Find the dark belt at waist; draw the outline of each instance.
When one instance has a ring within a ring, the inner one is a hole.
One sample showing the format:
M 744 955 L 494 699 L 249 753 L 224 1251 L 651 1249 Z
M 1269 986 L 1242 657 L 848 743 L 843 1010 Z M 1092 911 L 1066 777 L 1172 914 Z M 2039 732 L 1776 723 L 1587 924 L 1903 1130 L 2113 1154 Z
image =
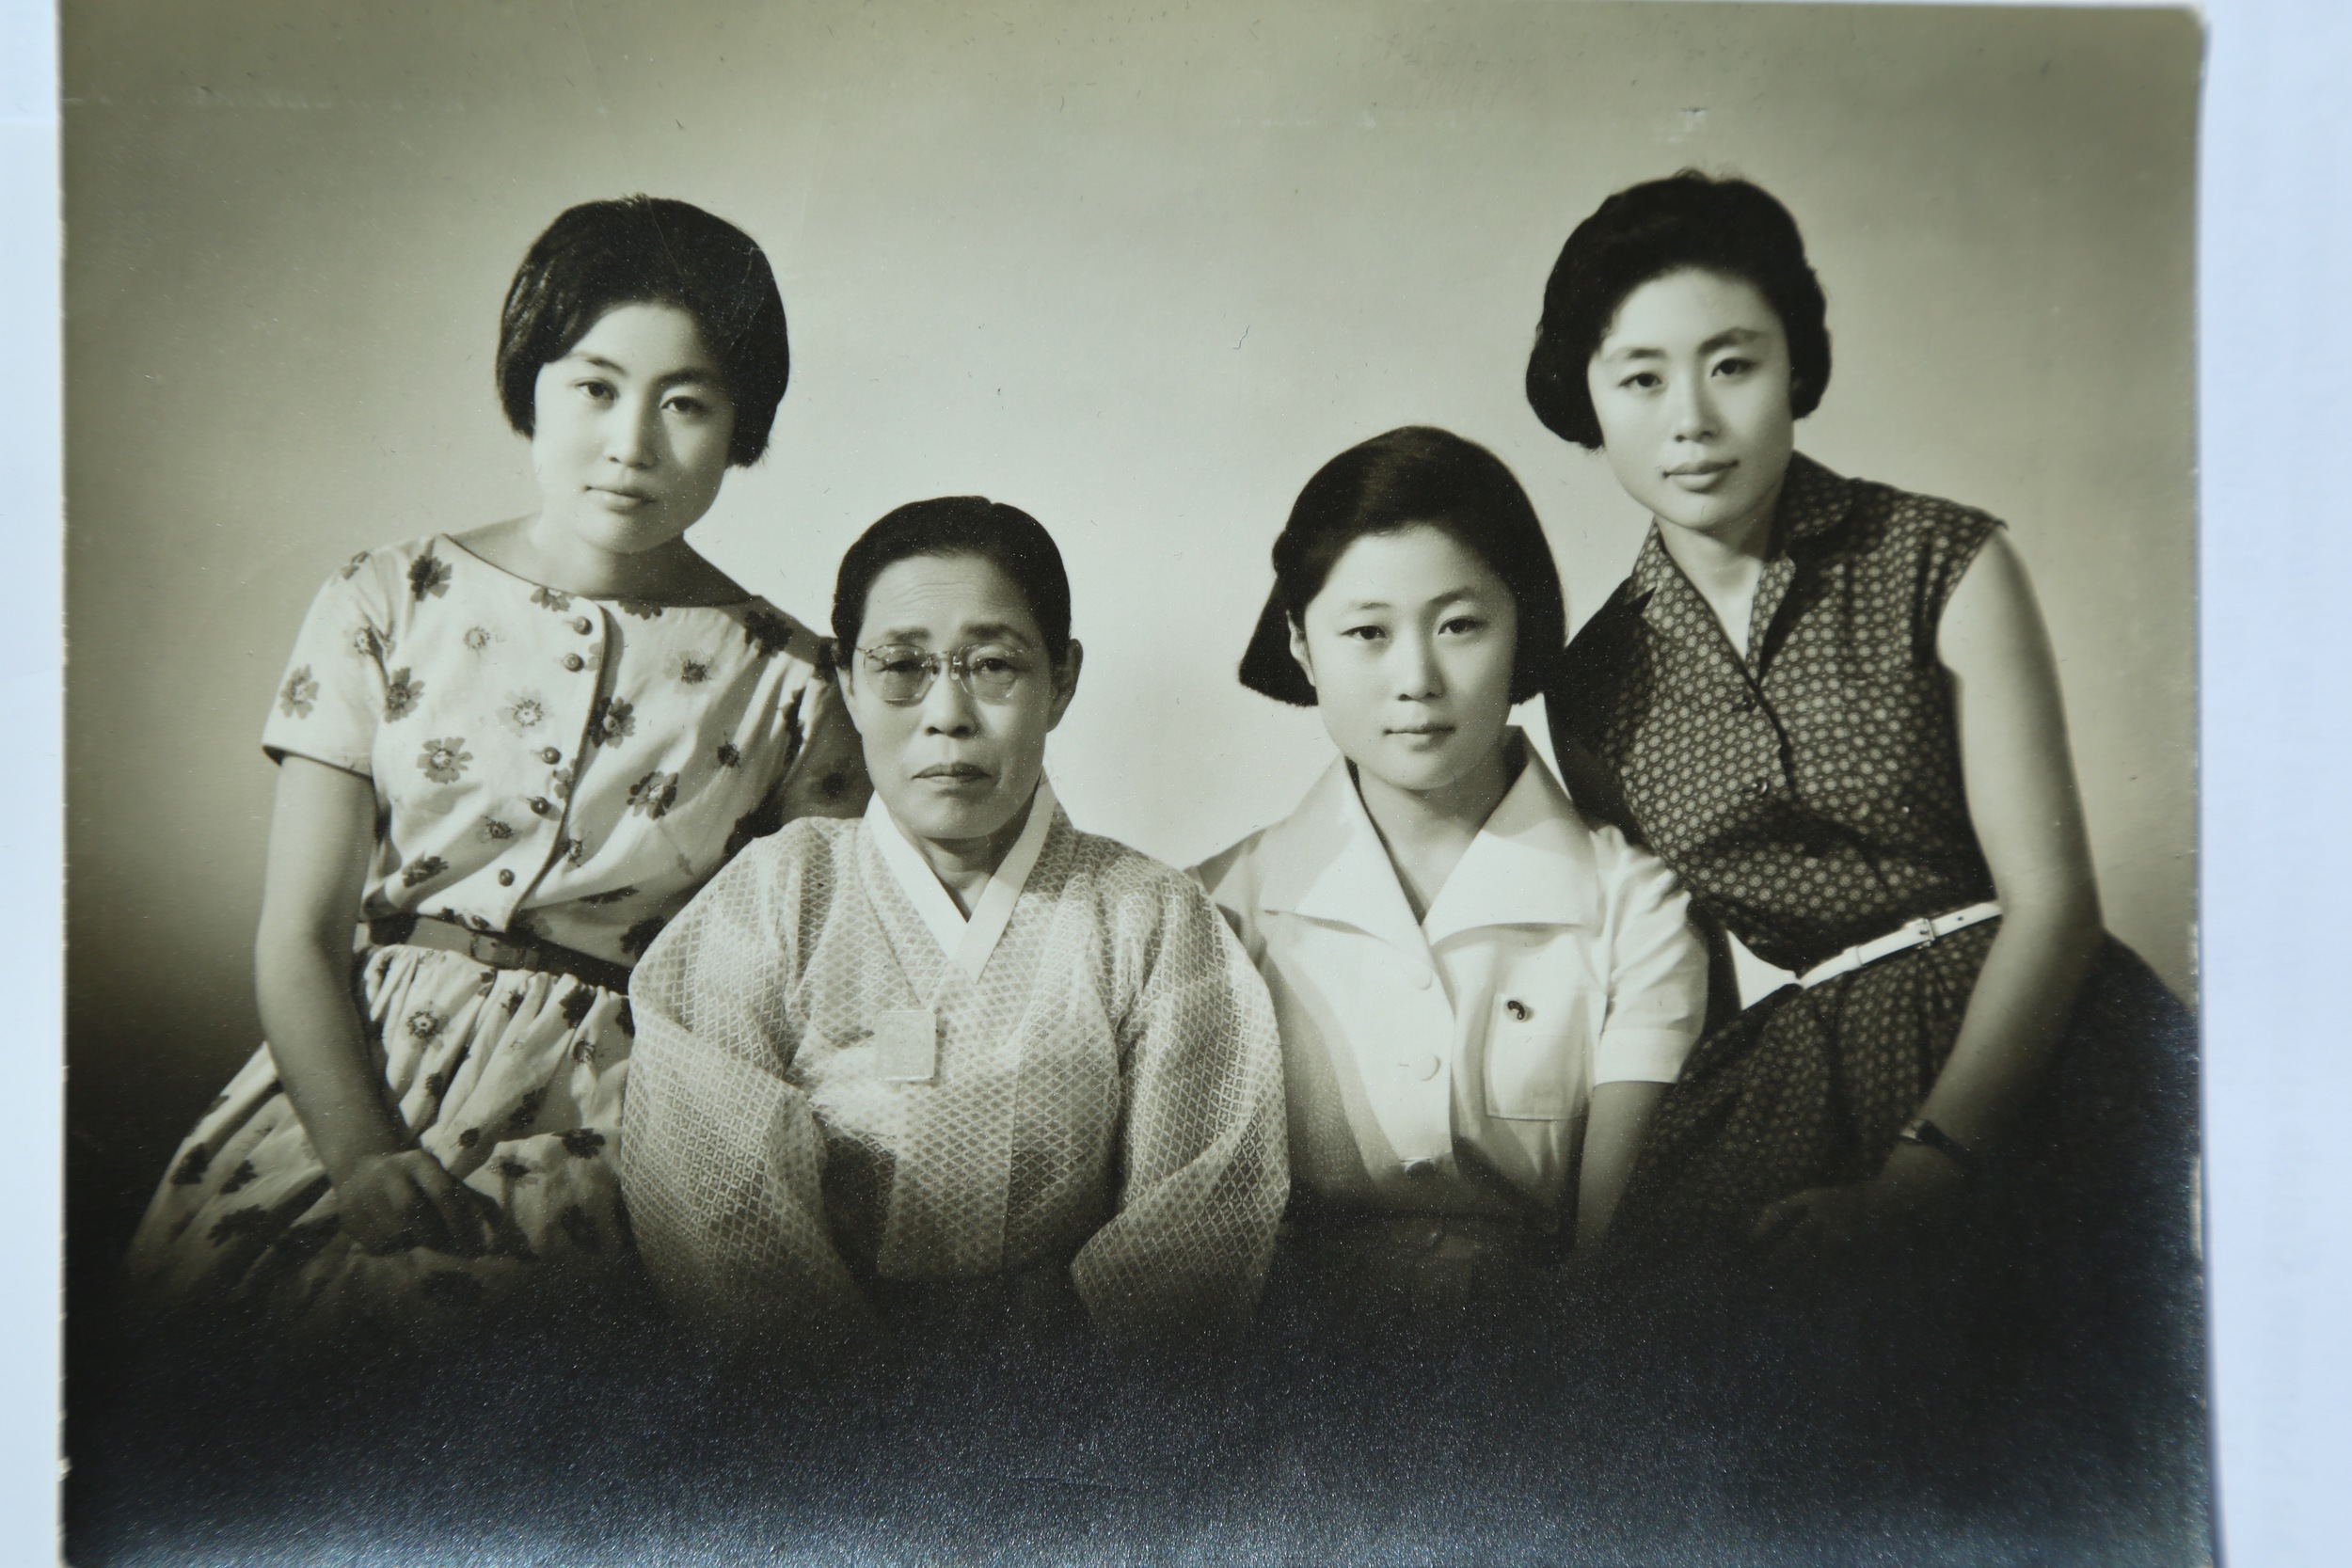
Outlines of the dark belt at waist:
M 477 931 L 440 916 L 412 914 L 383 917 L 368 921 L 369 941 L 375 945 L 410 945 L 464 954 L 475 961 L 494 968 L 569 974 L 593 985 L 626 995 L 629 983 L 630 968 L 551 942 L 493 931 Z

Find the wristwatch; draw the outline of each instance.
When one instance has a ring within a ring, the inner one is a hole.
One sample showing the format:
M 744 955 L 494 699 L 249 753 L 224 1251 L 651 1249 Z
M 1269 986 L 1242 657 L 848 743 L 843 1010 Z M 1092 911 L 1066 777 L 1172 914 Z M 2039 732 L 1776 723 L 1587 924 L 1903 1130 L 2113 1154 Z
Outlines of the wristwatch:
M 1979 1173 L 1979 1162 L 1977 1154 L 1923 1116 L 1907 1122 L 1898 1133 L 1898 1140 L 1928 1148 L 1947 1159 L 1968 1178 L 1975 1179 Z

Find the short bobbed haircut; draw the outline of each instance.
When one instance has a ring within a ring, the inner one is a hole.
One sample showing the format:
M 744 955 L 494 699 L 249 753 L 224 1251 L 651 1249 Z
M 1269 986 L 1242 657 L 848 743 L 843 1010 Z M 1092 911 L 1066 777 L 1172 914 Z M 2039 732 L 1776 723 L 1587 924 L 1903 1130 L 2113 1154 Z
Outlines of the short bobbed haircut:
M 979 496 L 931 499 L 897 507 L 869 527 L 848 549 L 838 570 L 831 614 L 837 658 L 846 665 L 859 644 L 868 597 L 878 578 L 894 563 L 916 557 L 975 557 L 994 564 L 1020 591 L 1036 621 L 1050 659 L 1057 667 L 1065 662 L 1071 643 L 1072 595 L 1061 554 L 1043 526 L 1021 509 Z
M 1527 400 L 1545 425 L 1565 439 L 1593 450 L 1604 444 L 1587 381 L 1588 367 L 1625 300 L 1638 288 L 1671 273 L 1693 268 L 1739 279 L 1755 287 L 1781 320 L 1790 353 L 1792 414 L 1801 419 L 1818 407 L 1832 373 L 1825 295 L 1807 260 L 1797 224 L 1782 203 L 1754 183 L 1686 169 L 1671 177 L 1634 185 L 1612 195 L 1570 234 L 1549 278 L 1538 332 L 1526 374 Z
M 1484 447 L 1437 427 L 1409 426 L 1389 431 L 1343 452 L 1322 467 L 1302 490 L 1272 551 L 1275 583 L 1238 670 L 1242 685 L 1275 700 L 1299 706 L 1314 706 L 1317 693 L 1291 652 L 1290 638 L 1343 553 L 1359 538 L 1425 526 L 1439 530 L 1486 564 L 1508 588 L 1515 601 L 1517 626 L 1511 702 L 1524 702 L 1541 690 L 1559 659 L 1565 638 L 1565 610 L 1560 578 L 1547 540 L 1529 499 L 1505 464 Z
M 566 355 L 606 312 L 631 304 L 669 304 L 691 317 L 716 363 L 736 415 L 727 459 L 732 466 L 749 466 L 764 454 L 790 370 L 785 309 L 768 260 L 756 243 L 733 225 L 684 201 L 635 195 L 577 205 L 561 214 L 534 242 L 513 278 L 503 306 L 495 372 L 501 403 L 511 427 L 527 437 L 534 432 L 534 389 L 540 369 Z

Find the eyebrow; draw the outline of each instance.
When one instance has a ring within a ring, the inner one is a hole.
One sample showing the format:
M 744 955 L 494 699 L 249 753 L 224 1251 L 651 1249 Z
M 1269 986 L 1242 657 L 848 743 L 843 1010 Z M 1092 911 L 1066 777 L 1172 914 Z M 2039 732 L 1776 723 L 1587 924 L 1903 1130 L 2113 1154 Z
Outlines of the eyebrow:
M 1033 641 L 1018 626 L 1010 623 L 992 622 L 966 626 L 956 634 L 961 643 L 991 641 L 1011 641 L 1027 648 Z M 903 643 L 927 646 L 930 641 L 930 629 L 926 626 L 904 626 L 889 628 L 874 635 L 867 646 L 877 646 L 889 643 Z
M 1441 606 L 1463 600 L 1475 600 L 1480 596 L 1478 588 L 1465 584 L 1450 588 L 1422 602 L 1423 606 Z M 1388 601 L 1359 600 L 1348 602 L 1343 609 L 1343 613 L 1358 613 L 1374 610 L 1388 610 L 1396 608 Z
M 1734 326 L 1713 335 L 1698 344 L 1698 353 L 1705 355 L 1723 348 L 1745 343 L 1765 337 L 1766 333 L 1760 329 Z M 1649 346 L 1630 346 L 1609 351 L 1602 356 L 1604 359 L 1616 361 L 1665 357 L 1665 350 Z
M 665 387 L 688 383 L 702 383 L 716 386 L 723 384 L 716 369 L 689 368 L 669 372 L 657 380 L 655 386 Z M 624 376 L 630 373 L 626 366 L 599 356 L 576 352 L 564 357 Z

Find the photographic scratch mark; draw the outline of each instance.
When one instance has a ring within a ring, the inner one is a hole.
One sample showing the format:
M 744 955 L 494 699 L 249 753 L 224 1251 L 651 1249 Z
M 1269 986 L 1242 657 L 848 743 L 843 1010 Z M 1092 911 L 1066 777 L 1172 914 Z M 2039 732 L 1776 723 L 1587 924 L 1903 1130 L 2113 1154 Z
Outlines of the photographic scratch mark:
M 1244 332 L 1234 345 L 1234 350 L 1238 351 L 1249 334 L 1250 326 L 1246 325 Z

